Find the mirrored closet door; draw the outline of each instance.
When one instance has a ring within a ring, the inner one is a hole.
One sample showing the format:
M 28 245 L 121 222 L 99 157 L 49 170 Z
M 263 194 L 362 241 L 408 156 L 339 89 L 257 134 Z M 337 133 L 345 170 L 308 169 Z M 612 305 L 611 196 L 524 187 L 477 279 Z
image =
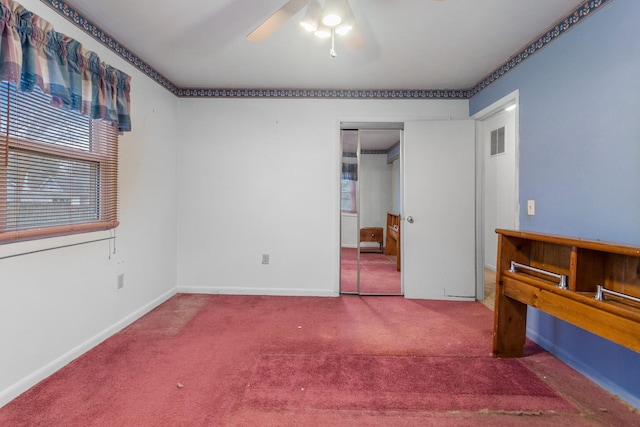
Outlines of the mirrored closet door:
M 341 131 L 342 149 L 341 188 L 341 278 L 340 291 L 344 294 L 377 295 L 402 295 L 399 242 L 400 236 L 399 224 L 400 194 L 400 153 L 401 124 L 377 124 L 358 126 L 344 124 Z

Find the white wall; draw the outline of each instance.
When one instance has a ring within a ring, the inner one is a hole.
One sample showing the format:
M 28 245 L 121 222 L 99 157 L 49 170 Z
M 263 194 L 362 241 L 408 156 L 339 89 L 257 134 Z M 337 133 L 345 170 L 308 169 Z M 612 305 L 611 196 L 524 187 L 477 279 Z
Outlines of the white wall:
M 362 154 L 361 157 L 359 176 L 360 192 L 360 227 L 382 227 L 385 235 L 385 243 L 386 241 L 386 213 L 392 210 L 392 166 L 387 163 L 387 154 Z M 371 243 L 363 242 L 360 246 L 377 247 L 378 243 Z
M 26 253 L 110 236 L 109 232 L 92 233 L 68 237 L 0 245 L 0 375 L 0 407 L 43 378 L 175 293 L 177 248 L 176 231 L 176 163 L 178 140 L 176 115 L 178 99 L 37 0 L 19 0 L 23 6 L 51 22 L 56 30 L 79 40 L 87 49 L 95 51 L 106 62 L 131 75 L 132 131 L 120 137 L 120 226 L 116 230 L 116 239 L 33 253 Z M 120 272 L 125 274 L 124 288 L 117 290 L 117 276 Z
M 353 213 L 342 213 L 341 216 L 341 246 L 347 248 L 357 248 L 359 238 L 358 227 L 358 221 L 357 214 Z
M 339 125 L 341 121 L 370 121 L 393 122 L 424 119 L 468 119 L 468 102 L 464 100 L 296 100 L 274 99 L 180 99 L 181 145 L 179 154 L 178 281 L 179 291 L 295 295 L 338 295 L 339 285 L 340 210 L 339 202 L 340 180 L 340 160 Z M 270 254 L 271 265 L 261 265 L 261 254 Z
M 387 164 L 387 154 L 362 154 L 358 174 L 359 195 L 360 201 L 359 207 L 360 227 L 379 227 L 386 228 L 386 213 L 391 209 L 392 187 L 391 176 L 392 166 Z M 358 224 L 356 214 L 347 214 L 343 213 L 341 225 L 341 246 L 353 248 L 357 247 L 359 236 Z M 362 242 L 361 246 L 379 247 L 377 243 Z
M 389 212 L 395 213 L 399 213 L 401 209 L 401 174 L 400 161 L 401 160 L 397 159 L 392 162 L 392 177 L 391 175 L 392 183 L 391 182 L 392 190 L 392 206 Z

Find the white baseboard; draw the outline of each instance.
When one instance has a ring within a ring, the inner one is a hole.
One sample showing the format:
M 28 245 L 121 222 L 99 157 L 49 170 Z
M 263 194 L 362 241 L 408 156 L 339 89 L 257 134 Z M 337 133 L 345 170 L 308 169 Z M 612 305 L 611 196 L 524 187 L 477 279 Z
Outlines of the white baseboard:
M 144 306 L 97 334 L 82 343 L 21 380 L 0 392 L 0 408 L 8 403 L 41 381 L 45 379 L 69 363 L 143 316 L 173 296 L 178 292 L 174 288 L 150 302 Z
M 404 297 L 407 299 L 433 300 L 440 301 L 448 301 L 469 302 L 473 302 L 477 301 L 476 296 L 468 296 L 470 297 L 462 296 L 453 296 L 431 295 L 408 295 L 405 293 Z
M 196 294 L 214 294 L 237 295 L 250 295 L 273 296 L 308 296 L 331 297 L 336 297 L 340 294 L 334 291 L 311 289 L 270 288 L 238 287 L 215 287 L 193 286 L 181 286 L 177 288 L 177 293 Z

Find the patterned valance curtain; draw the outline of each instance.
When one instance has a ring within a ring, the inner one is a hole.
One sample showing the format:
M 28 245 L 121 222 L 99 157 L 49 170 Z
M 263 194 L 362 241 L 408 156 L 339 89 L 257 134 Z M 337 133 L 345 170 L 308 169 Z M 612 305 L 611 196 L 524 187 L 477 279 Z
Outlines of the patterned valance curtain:
M 348 180 L 357 181 L 358 177 L 357 176 L 357 164 L 355 163 L 343 163 L 342 166 L 342 179 L 344 180 Z
M 0 0 L 1 15 L 0 30 L 0 80 L 14 83 L 21 91 L 30 92 L 37 86 L 45 93 L 51 96 L 51 102 L 64 108 L 76 110 L 95 119 L 103 119 L 115 123 L 122 132 L 131 130 L 130 113 L 130 76 L 102 62 L 96 53 L 84 49 L 80 43 L 73 39 L 55 31 L 50 23 L 22 7 L 19 3 L 9 0 Z

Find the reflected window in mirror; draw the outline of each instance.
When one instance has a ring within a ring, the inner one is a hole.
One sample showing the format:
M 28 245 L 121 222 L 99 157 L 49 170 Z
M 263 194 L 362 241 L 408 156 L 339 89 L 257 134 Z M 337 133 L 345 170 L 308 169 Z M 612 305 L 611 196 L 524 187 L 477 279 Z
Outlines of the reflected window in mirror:
M 342 187 L 341 196 L 341 209 L 343 213 L 357 213 L 356 198 L 356 181 L 343 179 L 341 182 Z
M 341 185 L 341 209 L 343 213 L 356 213 L 357 211 L 356 195 L 357 187 L 356 183 L 358 178 L 357 175 L 357 163 L 343 162 L 342 166 Z

